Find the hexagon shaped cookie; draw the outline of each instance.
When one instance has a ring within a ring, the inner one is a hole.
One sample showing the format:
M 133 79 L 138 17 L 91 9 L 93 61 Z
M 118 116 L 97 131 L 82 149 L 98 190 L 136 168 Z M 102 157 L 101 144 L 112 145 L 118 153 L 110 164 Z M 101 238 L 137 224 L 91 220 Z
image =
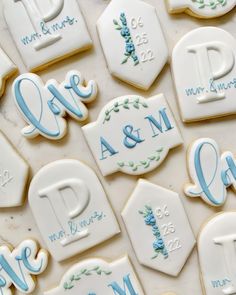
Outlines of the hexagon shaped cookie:
M 146 266 L 173 276 L 177 276 L 183 267 L 195 244 L 195 239 L 186 214 L 178 194 L 174 192 L 153 184 L 147 181 L 140 179 L 135 189 L 125 207 L 122 213 L 123 219 L 137 257 L 140 263 Z
M 107 64 L 111 74 L 124 81 L 139 88 L 146 90 L 150 87 L 160 72 L 167 61 L 168 55 L 168 50 L 160 24 L 154 7 L 142 1 L 136 0 L 113 0 L 109 5 L 97 22 L 97 27 Z
M 24 198 L 24 193 L 27 180 L 28 180 L 29 168 L 28 164 L 24 161 L 7 139 L 1 132 L 0 134 L 0 144 L 1 148 L 0 159 L 0 207 L 14 207 L 22 205 Z

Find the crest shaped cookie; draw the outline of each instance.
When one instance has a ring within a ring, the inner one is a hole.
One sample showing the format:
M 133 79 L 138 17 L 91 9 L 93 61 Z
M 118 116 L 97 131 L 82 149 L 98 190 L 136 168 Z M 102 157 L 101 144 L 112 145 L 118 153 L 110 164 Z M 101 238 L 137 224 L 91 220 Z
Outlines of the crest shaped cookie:
M 172 70 L 183 122 L 203 120 L 214 117 L 218 117 L 236 113 L 236 104 L 235 100 L 236 90 L 235 86 L 236 58 L 236 40 L 228 32 L 216 27 L 202 27 L 194 30 L 185 35 L 177 44 L 174 49 L 172 55 Z M 185 65 L 183 69 L 183 64 Z
M 113 262 L 109 263 L 101 259 L 90 259 L 79 262 L 81 263 L 76 264 L 65 274 L 60 283 L 59 286 L 54 289 L 48 291 L 43 294 L 45 295 L 59 295 L 64 292 L 69 295 L 86 294 L 98 294 L 121 295 L 127 294 L 128 295 L 144 295 L 142 288 L 129 261 L 128 257 L 124 257 L 120 259 Z
M 108 202 L 104 191 L 95 173 L 87 166 L 76 160 L 60 160 L 47 165 L 40 170 L 34 177 L 30 185 L 29 192 L 29 203 L 37 224 L 51 254 L 57 261 L 61 261 L 86 250 L 112 237 L 120 232 L 116 219 Z
M 67 129 L 67 125 L 66 121 L 63 117 L 67 114 L 78 121 L 83 121 L 87 119 L 88 115 L 88 111 L 84 104 L 91 102 L 96 98 L 97 92 L 97 83 L 91 79 L 85 87 L 84 85 L 84 79 L 81 73 L 75 70 L 74 70 L 67 73 L 64 81 L 60 84 L 54 79 L 49 80 L 45 85 L 39 76 L 31 73 L 23 74 L 16 78 L 13 84 L 12 89 L 16 105 L 26 121 L 29 125 L 22 129 L 22 134 L 28 138 L 33 138 L 39 135 L 39 134 L 49 139 L 56 140 L 65 136 Z
M 168 50 L 160 24 L 154 7 L 140 0 L 112 0 L 100 18 L 97 23 L 97 27 L 101 43 L 109 70 L 113 75 L 122 80 L 139 88 L 147 90 L 152 84 L 164 66 L 167 61 L 168 55 Z
M 3 94 L 5 89 L 5 84 L 7 79 L 14 74 L 17 70 L 16 66 L 14 64 L 2 49 L 0 47 L 0 98 Z
M 198 242 L 198 248 L 200 267 L 202 279 L 206 295 L 236 294 L 236 277 L 235 273 L 236 261 L 236 252 L 235 248 L 236 238 L 236 232 L 235 228 L 236 218 L 236 212 L 223 212 L 210 219 L 202 229 L 199 235 Z
M 146 266 L 173 276 L 177 276 L 183 267 L 195 244 L 195 239 L 186 214 L 178 194 L 144 180 L 140 179 L 127 204 L 122 212 L 123 219 L 137 257 L 140 263 Z
M 34 0 L 30 1 L 26 0 L 4 0 L 4 14 L 8 27 L 17 47 L 28 70 L 33 71 L 41 69 L 50 64 L 67 57 L 75 53 L 90 48 L 92 43 L 84 20 L 77 1 L 75 0 L 57 0 L 53 1 L 43 0 L 38 1 Z
M 222 206 L 226 200 L 227 196 L 227 188 L 231 186 L 236 191 L 236 164 L 234 156 L 231 152 L 227 151 L 221 154 L 218 144 L 213 139 L 207 138 L 200 138 L 193 143 L 189 148 L 188 157 L 188 168 L 190 176 L 194 184 L 187 184 L 185 187 L 185 195 L 192 197 L 200 197 L 208 204 L 214 206 Z
M 208 0 L 167 0 L 169 11 L 171 13 L 178 13 L 185 12 L 196 17 L 201 18 L 212 18 L 221 16 L 227 13 L 233 9 L 235 8 L 236 2 L 235 0 L 212 0 L 214 1 Z
M 168 154 L 169 150 L 181 144 L 182 139 L 168 105 L 163 95 L 159 94 L 148 99 L 139 96 L 131 95 L 123 96 L 113 100 L 106 105 L 101 111 L 97 121 L 83 126 L 82 129 L 96 161 L 101 171 L 104 176 L 120 171 L 129 174 L 138 175 L 146 173 L 158 167 Z
M 0 207 L 14 207 L 21 206 L 24 201 L 24 196 L 26 184 L 28 179 L 29 169 L 28 165 L 16 151 L 4 135 L 0 132 L 0 144 L 1 148 L 0 159 Z
M 39 250 L 37 243 L 33 240 L 25 240 L 17 247 L 13 249 L 6 245 L 0 245 L 0 262 L 1 266 L 0 275 L 0 291 L 2 295 L 11 295 L 12 291 L 11 287 L 13 286 L 22 293 L 28 294 L 34 291 L 36 282 L 34 277 L 42 273 L 46 269 L 48 262 L 48 255 L 46 251 L 42 249 Z

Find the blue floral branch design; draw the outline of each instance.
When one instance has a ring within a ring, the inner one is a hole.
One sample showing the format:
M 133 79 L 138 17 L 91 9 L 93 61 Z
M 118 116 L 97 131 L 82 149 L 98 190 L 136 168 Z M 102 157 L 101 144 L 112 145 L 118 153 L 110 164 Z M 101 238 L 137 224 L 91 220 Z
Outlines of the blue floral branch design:
M 135 46 L 132 39 L 130 32 L 130 30 L 127 24 L 127 21 L 125 13 L 121 13 L 120 16 L 121 25 L 117 20 L 114 19 L 113 22 L 115 26 L 115 29 L 120 31 L 121 36 L 125 39 L 125 51 L 124 55 L 125 57 L 121 63 L 121 64 L 125 64 L 129 59 L 130 58 L 132 58 L 133 61 L 135 66 L 139 64 L 139 59 L 137 55 L 136 56 L 136 51 Z
M 145 224 L 152 227 L 152 232 L 156 239 L 153 243 L 153 248 L 156 254 L 151 258 L 154 259 L 158 257 L 159 253 L 161 253 L 164 257 L 166 260 L 168 257 L 168 253 L 164 242 L 159 229 L 157 223 L 156 219 L 153 213 L 153 211 L 151 207 L 147 205 L 145 205 L 145 207 L 144 211 L 141 211 L 140 209 L 139 213 L 144 217 Z

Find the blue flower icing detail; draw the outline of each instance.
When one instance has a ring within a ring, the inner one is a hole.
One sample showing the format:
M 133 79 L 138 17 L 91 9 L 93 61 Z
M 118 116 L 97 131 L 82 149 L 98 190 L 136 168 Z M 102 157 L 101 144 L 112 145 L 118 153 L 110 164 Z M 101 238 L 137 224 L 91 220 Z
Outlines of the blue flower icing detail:
M 128 37 L 130 36 L 130 31 L 128 27 L 124 27 L 120 30 L 122 31 L 120 32 L 123 37 Z M 126 38 L 128 39 L 130 38 Z
M 155 250 L 160 250 L 164 249 L 165 246 L 163 240 L 161 239 L 156 240 L 153 244 L 154 251 Z
M 127 21 L 125 13 L 121 13 L 120 16 L 121 25 L 118 21 L 114 19 L 113 22 L 115 26 L 115 29 L 120 31 L 121 36 L 125 39 L 125 51 L 124 55 L 125 57 L 121 63 L 121 64 L 125 64 L 130 58 L 133 60 L 135 67 L 138 63 L 139 65 L 139 59 L 137 55 L 136 56 L 136 51 L 135 46 L 132 39 L 130 32 L 130 30 L 127 24 Z
M 154 250 L 156 254 L 151 258 L 154 259 L 159 255 L 160 252 L 164 257 L 165 259 L 168 258 L 168 253 L 163 239 L 160 232 L 156 219 L 153 213 L 153 211 L 151 207 L 146 205 L 145 208 L 144 212 L 140 210 L 139 212 L 144 218 L 145 224 L 152 227 L 152 232 L 156 239 L 153 243 L 152 245 Z

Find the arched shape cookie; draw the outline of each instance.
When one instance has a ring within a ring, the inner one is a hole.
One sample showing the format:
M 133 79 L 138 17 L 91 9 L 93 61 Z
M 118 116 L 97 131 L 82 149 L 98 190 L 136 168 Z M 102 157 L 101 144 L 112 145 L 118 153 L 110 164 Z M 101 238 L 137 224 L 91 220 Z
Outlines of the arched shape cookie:
M 23 116 L 28 125 L 21 130 L 22 134 L 28 138 L 33 138 L 39 135 L 39 134 L 49 139 L 56 140 L 65 136 L 67 129 L 67 122 L 63 117 L 67 114 L 78 121 L 83 121 L 87 119 L 88 115 L 88 110 L 84 104 L 89 103 L 95 99 L 97 94 L 97 83 L 91 79 L 85 87 L 84 85 L 84 78 L 82 74 L 76 70 L 72 70 L 67 73 L 64 81 L 59 84 L 56 80 L 52 79 L 45 84 L 38 75 L 30 73 L 23 74 L 16 78 L 13 84 L 12 89 L 16 105 L 20 112 Z
M 163 94 L 159 94 L 148 99 L 135 95 L 128 95 L 117 98 L 108 103 L 101 111 L 96 122 L 88 124 L 82 127 L 84 134 L 96 161 L 101 171 L 104 176 L 120 171 L 133 175 L 139 175 L 149 172 L 159 166 L 166 157 L 170 149 L 182 144 L 182 139 L 175 121 Z
M 172 54 L 172 71 L 178 98 L 179 105 L 183 121 L 186 122 L 204 120 L 214 117 L 218 117 L 236 113 L 236 103 L 235 98 L 236 92 L 235 83 L 236 61 L 236 39 L 226 31 L 216 27 L 202 27 L 191 31 L 184 36 L 176 45 Z
M 76 0 L 56 0 L 52 1 L 42 0 L 38 1 L 34 0 L 4 0 L 4 13 L 7 24 L 11 34 L 26 66 L 29 71 L 34 71 L 39 70 L 57 61 L 65 58 L 80 51 L 90 48 L 92 43 L 82 14 Z
M 201 18 L 213 18 L 221 16 L 227 13 L 235 8 L 236 2 L 235 0 L 167 0 L 169 12 L 172 13 L 178 13 L 185 12 L 196 17 Z
M 140 263 L 146 266 L 173 276 L 177 276 L 183 267 L 195 244 L 195 239 L 185 211 L 178 194 L 174 192 L 153 184 L 141 178 L 122 212 L 122 216 L 127 230 L 137 257 Z
M 0 145 L 1 149 L 0 158 L 0 207 L 15 207 L 20 206 L 24 203 L 25 190 L 28 179 L 29 173 L 29 166 L 18 153 L 4 135 L 0 131 Z
M 202 229 L 199 235 L 198 242 L 198 248 L 200 267 L 202 279 L 206 295 L 232 295 L 236 293 L 236 252 L 235 248 L 236 238 L 236 231 L 235 227 L 236 221 L 236 212 L 222 212 L 208 221 Z
M 142 89 L 147 90 L 152 84 L 161 71 L 167 61 L 168 55 L 168 50 L 164 36 L 154 7 L 143 1 L 137 0 L 112 0 L 100 18 L 97 23 L 97 27 L 101 43 L 107 63 L 109 69 L 111 73 L 118 78 L 130 84 Z
M 0 292 L 3 295 L 12 295 L 13 293 L 11 287 L 13 286 L 19 291 L 24 294 L 28 294 L 33 292 L 35 288 L 36 282 L 34 277 L 42 273 L 46 269 L 48 262 L 48 255 L 46 251 L 42 249 L 39 250 L 37 243 L 33 240 L 28 239 L 23 241 L 19 246 L 14 249 L 6 245 L 1 245 L 0 248 Z
M 5 84 L 7 79 L 15 73 L 16 73 L 17 69 L 15 65 L 1 48 L 0 49 L 0 97 L 2 96 L 5 90 Z
M 106 195 L 95 173 L 86 165 L 76 160 L 59 160 L 43 167 L 34 177 L 30 185 L 29 192 L 29 203 L 37 224 L 51 254 L 57 261 L 61 261 L 86 250 L 112 237 L 120 232 L 119 227 L 113 212 L 107 200 Z
M 185 195 L 192 197 L 200 197 L 208 204 L 214 206 L 221 206 L 225 203 L 227 196 L 227 187 L 232 186 L 235 191 L 236 187 L 236 164 L 234 156 L 231 152 L 227 151 L 221 154 L 218 144 L 213 139 L 207 138 L 200 138 L 193 143 L 189 148 L 187 160 L 188 164 L 188 170 L 193 183 L 185 185 Z
M 95 294 L 124 295 L 144 295 L 144 293 L 131 264 L 129 261 L 128 257 L 124 257 L 110 263 L 100 259 L 95 258 L 82 261 L 72 267 L 63 277 L 58 287 L 55 288 L 44 293 L 44 295 L 59 295 L 63 293 L 70 295 L 86 294 L 91 295 Z

